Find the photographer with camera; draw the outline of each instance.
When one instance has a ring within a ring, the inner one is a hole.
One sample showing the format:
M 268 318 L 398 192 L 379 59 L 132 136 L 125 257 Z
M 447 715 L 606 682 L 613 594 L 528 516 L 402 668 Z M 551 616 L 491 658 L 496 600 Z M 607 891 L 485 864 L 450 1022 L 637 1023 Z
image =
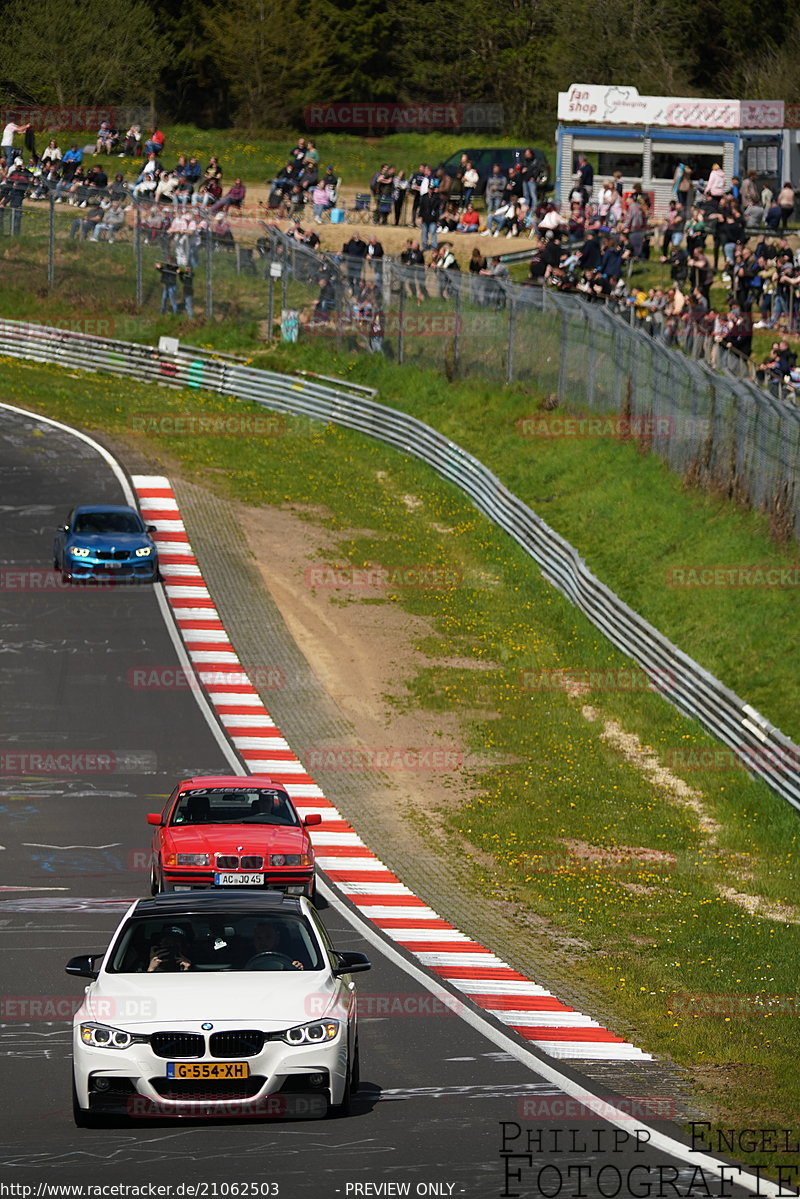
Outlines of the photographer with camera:
M 150 959 L 147 968 L 147 973 L 162 972 L 185 972 L 192 968 L 188 938 L 184 930 L 178 927 L 172 927 L 165 930 L 158 941 L 151 947 Z

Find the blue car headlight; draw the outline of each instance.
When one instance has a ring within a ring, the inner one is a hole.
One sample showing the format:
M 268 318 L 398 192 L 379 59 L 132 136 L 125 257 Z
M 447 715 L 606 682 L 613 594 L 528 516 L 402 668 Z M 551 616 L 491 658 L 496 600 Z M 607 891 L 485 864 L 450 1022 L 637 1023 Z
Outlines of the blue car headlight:
M 136 557 L 141 558 L 150 556 L 152 553 L 152 547 L 144 546 L 136 549 L 135 553 Z
M 70 554 L 79 558 L 85 558 L 89 556 L 91 552 L 89 548 L 73 546 L 69 550 Z

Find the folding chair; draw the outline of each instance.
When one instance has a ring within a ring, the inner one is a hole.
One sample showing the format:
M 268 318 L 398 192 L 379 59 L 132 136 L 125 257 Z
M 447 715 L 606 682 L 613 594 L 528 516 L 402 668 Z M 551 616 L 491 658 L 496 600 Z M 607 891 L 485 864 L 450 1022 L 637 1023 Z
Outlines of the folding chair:
M 354 207 L 349 211 L 352 218 L 352 223 L 369 223 L 372 200 L 372 193 L 357 193 L 355 197 Z

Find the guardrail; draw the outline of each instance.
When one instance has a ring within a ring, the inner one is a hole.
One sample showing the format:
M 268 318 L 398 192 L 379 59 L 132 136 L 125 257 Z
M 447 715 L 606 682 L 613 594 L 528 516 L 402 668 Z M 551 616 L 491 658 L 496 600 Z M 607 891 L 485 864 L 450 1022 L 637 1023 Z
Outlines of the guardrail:
M 345 382 L 333 387 L 308 377 L 298 378 L 260 370 L 198 348 L 171 345 L 169 349 L 109 340 L 0 319 L 0 353 L 88 371 L 106 371 L 117 376 L 177 388 L 199 388 L 257 403 L 276 411 L 318 419 L 358 431 L 420 459 L 467 494 L 478 509 L 519 544 L 546 576 L 616 647 L 633 659 L 652 678 L 654 686 L 677 708 L 698 721 L 741 759 L 748 770 L 800 811 L 800 747 L 673 644 L 594 576 L 578 552 L 470 453 L 418 419 L 366 397 L 361 389 L 349 391 Z

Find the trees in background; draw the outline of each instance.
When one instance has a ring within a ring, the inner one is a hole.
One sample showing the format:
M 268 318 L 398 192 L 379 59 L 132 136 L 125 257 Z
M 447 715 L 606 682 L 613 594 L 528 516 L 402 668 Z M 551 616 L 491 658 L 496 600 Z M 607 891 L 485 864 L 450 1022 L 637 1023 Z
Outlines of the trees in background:
M 8 0 L 5 7 L 6 38 L 0 40 L 0 102 L 70 105 L 150 102 L 154 97 L 163 118 L 220 126 L 238 124 L 250 128 L 302 127 L 305 106 L 343 100 L 502 104 L 508 132 L 526 136 L 553 127 L 557 93 L 574 82 L 632 84 L 644 93 L 726 95 L 799 101 L 800 85 L 795 67 L 800 49 L 800 23 L 795 0 L 774 0 L 766 9 L 746 0 L 678 0 L 660 7 L 647 0 L 492 0 L 351 0 L 346 7 L 331 0 L 149 0 Z

